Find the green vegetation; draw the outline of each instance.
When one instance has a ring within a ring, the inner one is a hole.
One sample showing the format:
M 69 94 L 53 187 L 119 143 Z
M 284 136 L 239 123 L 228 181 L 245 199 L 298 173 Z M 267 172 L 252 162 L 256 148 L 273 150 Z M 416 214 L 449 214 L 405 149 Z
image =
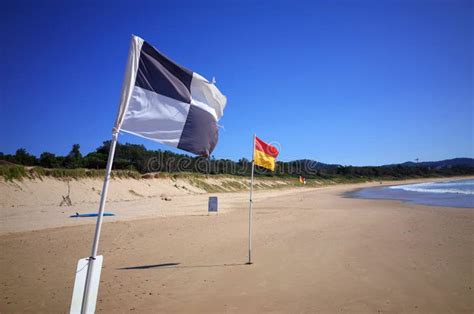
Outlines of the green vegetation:
M 39 167 L 26 167 L 21 165 L 9 164 L 0 164 L 0 174 L 6 181 L 21 180 L 25 178 L 33 179 L 36 178 L 41 179 L 44 177 L 50 177 L 62 179 L 98 178 L 103 178 L 106 174 L 104 169 L 95 170 L 97 169 L 83 169 L 85 168 L 72 169 L 58 168 L 50 169 Z M 123 178 L 130 178 L 139 179 L 143 176 L 136 171 L 124 170 L 116 170 L 112 172 L 112 177 Z
M 158 150 L 148 150 L 142 145 L 118 143 L 116 150 L 112 175 L 116 177 L 137 178 L 144 178 L 169 177 L 173 179 L 184 176 L 192 181 L 195 186 L 207 189 L 217 189 L 208 185 L 202 179 L 204 175 L 220 176 L 218 175 L 250 176 L 251 162 L 247 159 L 243 158 L 236 162 L 232 160 L 198 157 Z M 277 162 L 276 172 L 271 172 L 257 167 L 255 176 L 261 179 L 293 179 L 304 176 L 311 185 L 315 182 L 325 183 L 359 182 L 374 180 L 398 180 L 410 178 L 439 177 L 451 176 L 474 175 L 474 161 L 470 159 L 459 159 L 444 163 L 411 163 L 372 167 L 357 167 L 325 164 L 310 160 L 300 160 L 288 162 Z M 58 156 L 49 152 L 44 152 L 38 157 L 30 154 L 24 149 L 19 149 L 13 155 L 0 153 L 0 175 L 7 180 L 48 177 L 63 178 L 92 178 L 104 176 L 110 146 L 110 142 L 106 141 L 93 152 L 83 156 L 78 144 L 74 144 L 69 154 L 65 156 Z M 224 188 L 229 189 L 240 189 L 239 182 L 227 182 Z
M 17 180 L 21 180 L 22 178 L 27 177 L 27 173 L 25 167 L 18 165 L 0 165 L 0 176 L 4 177 L 6 181 L 11 181 L 15 179 Z

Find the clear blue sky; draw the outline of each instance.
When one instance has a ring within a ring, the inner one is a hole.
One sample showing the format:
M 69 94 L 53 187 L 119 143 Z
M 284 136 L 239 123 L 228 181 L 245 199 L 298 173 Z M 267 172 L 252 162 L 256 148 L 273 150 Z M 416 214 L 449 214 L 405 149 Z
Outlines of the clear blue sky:
M 270 2 L 244 1 L 206 1 L 184 2 L 139 1 L 99 3 L 88 1 L 3 1 L 0 5 L 2 39 L 0 77 L 0 151 L 12 154 L 20 146 L 37 155 L 44 151 L 65 155 L 74 143 L 80 143 L 82 153 L 90 152 L 111 136 L 111 129 L 115 118 L 131 33 L 139 35 L 179 63 L 208 78 L 216 77 L 217 85 L 228 98 L 220 139 L 214 154 L 216 158 L 250 158 L 252 135 L 255 131 L 262 139 L 281 143 L 281 160 L 308 158 L 324 162 L 357 165 L 375 165 L 413 160 L 436 160 L 455 157 L 473 157 L 473 1 L 450 0 L 440 1 L 353 1 Z M 160 144 L 124 134 L 119 141 L 145 144 L 150 149 L 169 149 Z

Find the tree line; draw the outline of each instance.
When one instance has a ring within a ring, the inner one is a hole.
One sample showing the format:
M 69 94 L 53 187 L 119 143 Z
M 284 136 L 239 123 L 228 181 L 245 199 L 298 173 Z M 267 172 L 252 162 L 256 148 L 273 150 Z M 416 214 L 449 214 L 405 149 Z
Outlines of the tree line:
M 235 161 L 228 159 L 221 159 L 197 157 L 160 150 L 147 150 L 144 145 L 117 143 L 113 169 L 118 170 L 134 170 L 143 174 L 151 172 L 191 172 L 207 174 L 227 174 L 249 176 L 251 169 L 251 161 L 245 158 Z M 275 173 L 261 168 L 256 169 L 256 175 L 273 176 L 303 176 L 307 178 L 318 178 L 329 179 L 339 177 L 352 179 L 363 178 L 398 178 L 463 175 L 474 175 L 474 167 L 462 165 L 447 167 L 433 167 L 412 165 L 408 166 L 402 164 L 386 166 L 360 167 L 350 166 L 332 165 L 321 163 L 311 160 L 298 160 L 289 162 L 277 162 Z M 94 151 L 82 156 L 79 144 L 74 144 L 68 154 L 64 156 L 58 156 L 49 152 L 44 152 L 38 157 L 29 153 L 23 148 L 17 150 L 15 154 L 4 154 L 0 152 L 0 160 L 11 163 L 27 166 L 34 166 L 46 168 L 56 168 L 75 169 L 79 168 L 94 169 L 105 169 L 109 151 L 110 141 L 106 141 Z

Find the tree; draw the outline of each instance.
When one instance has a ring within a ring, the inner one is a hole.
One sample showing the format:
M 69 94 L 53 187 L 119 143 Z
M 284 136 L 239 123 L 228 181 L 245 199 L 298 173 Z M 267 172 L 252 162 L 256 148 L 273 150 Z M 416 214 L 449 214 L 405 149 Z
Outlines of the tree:
M 25 148 L 21 148 L 17 150 L 15 155 L 14 156 L 14 162 L 20 164 L 28 166 L 33 166 L 37 164 L 37 158 L 34 156 L 28 153 Z
M 40 166 L 46 168 L 56 168 L 60 167 L 60 164 L 57 159 L 54 153 L 44 152 L 40 155 L 39 164 Z
M 104 169 L 106 166 L 108 156 L 105 154 L 94 152 L 92 152 L 88 154 L 83 158 L 83 167 L 90 169 Z
M 67 168 L 73 169 L 74 168 L 78 168 L 82 167 L 82 155 L 80 152 L 80 145 L 78 144 L 74 144 L 70 152 L 66 157 L 64 161 L 64 167 Z
M 82 154 L 80 152 L 80 145 L 78 144 L 74 144 L 72 147 L 72 149 L 68 156 L 72 158 L 77 160 L 82 158 Z

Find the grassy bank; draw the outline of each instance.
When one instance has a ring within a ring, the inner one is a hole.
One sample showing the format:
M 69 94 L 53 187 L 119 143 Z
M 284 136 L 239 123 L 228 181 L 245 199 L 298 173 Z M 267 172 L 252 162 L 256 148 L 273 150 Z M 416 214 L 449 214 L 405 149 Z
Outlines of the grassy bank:
M 20 181 L 26 179 L 41 179 L 44 177 L 49 177 L 63 179 L 99 178 L 103 178 L 105 175 L 105 169 L 86 169 L 82 168 L 76 169 L 53 168 L 53 169 L 38 167 L 25 167 L 25 166 L 10 164 L 12 165 L 0 165 L 0 177 L 3 177 L 5 181 L 12 181 L 16 180 Z M 114 172 L 113 170 L 112 177 L 125 178 L 132 178 L 139 179 L 143 176 L 136 171 L 119 170 Z
M 210 192 L 217 192 L 236 191 L 248 189 L 248 176 L 242 176 L 223 174 L 208 175 L 199 173 L 190 172 L 170 173 L 166 172 L 141 174 L 137 171 L 129 170 L 115 170 L 111 173 L 113 178 L 146 179 L 168 178 L 175 182 L 176 188 L 180 188 L 178 180 L 181 179 L 200 189 Z M 41 180 L 46 177 L 67 180 L 71 179 L 78 180 L 85 178 L 91 178 L 102 179 L 105 174 L 105 169 L 88 169 L 80 168 L 76 169 L 29 167 L 9 163 L 7 164 L 0 164 L 0 179 L 8 182 L 21 181 L 27 179 L 33 180 L 36 179 Z M 337 175 L 329 176 L 318 176 L 307 179 L 306 187 L 315 187 L 334 184 L 355 183 L 374 181 L 394 181 L 408 179 L 432 178 L 437 176 L 379 176 L 375 177 L 346 175 Z M 258 175 L 255 182 L 255 189 L 266 189 L 303 186 L 297 177 L 291 176 L 280 176 Z

